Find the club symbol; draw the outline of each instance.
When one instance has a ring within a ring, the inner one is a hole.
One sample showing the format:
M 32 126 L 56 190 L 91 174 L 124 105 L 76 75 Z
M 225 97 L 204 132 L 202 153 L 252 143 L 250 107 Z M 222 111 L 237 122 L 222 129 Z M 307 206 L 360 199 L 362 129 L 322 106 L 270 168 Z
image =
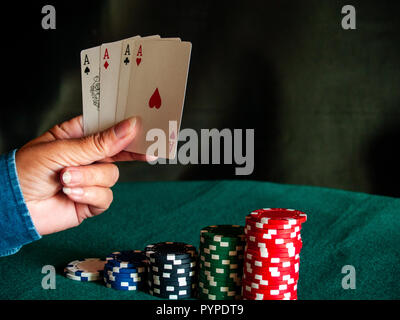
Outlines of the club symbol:
M 124 61 L 125 65 L 126 65 L 130 63 L 130 61 L 128 57 L 126 57 Z

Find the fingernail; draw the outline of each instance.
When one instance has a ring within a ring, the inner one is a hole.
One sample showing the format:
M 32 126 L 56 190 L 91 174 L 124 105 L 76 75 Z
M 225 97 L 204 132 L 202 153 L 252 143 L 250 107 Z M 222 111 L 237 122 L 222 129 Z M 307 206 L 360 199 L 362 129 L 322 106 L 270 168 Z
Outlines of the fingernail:
M 63 191 L 66 195 L 83 195 L 84 192 L 82 188 L 69 188 L 65 187 L 64 186 Z
M 62 179 L 65 184 L 69 184 L 71 182 L 72 178 L 71 174 L 67 171 L 68 172 L 64 172 L 63 176 L 62 174 Z
M 114 127 L 114 131 L 117 137 L 117 138 L 121 139 L 128 135 L 134 127 L 136 123 L 136 117 L 132 117 L 132 118 L 125 120 L 121 122 Z
M 72 185 L 80 183 L 82 180 L 82 172 L 78 170 L 72 170 L 68 169 L 68 171 L 64 172 L 62 176 L 62 181 L 63 179 L 64 184 L 68 185 Z

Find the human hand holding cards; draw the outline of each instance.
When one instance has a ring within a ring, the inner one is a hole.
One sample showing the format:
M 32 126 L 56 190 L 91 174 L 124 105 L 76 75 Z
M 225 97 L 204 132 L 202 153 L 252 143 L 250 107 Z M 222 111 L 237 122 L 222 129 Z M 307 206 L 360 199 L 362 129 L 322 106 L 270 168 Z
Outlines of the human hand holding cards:
M 126 151 L 169 159 L 175 158 L 178 138 L 184 102 L 191 50 L 191 43 L 182 41 L 178 38 L 167 38 L 163 39 L 157 36 L 143 37 L 138 36 L 88 49 L 81 51 L 81 65 L 84 131 L 86 136 L 106 129 L 123 120 L 134 116 L 138 117 L 140 124 L 139 132 L 132 143 L 127 147 Z M 166 141 L 157 141 L 160 137 L 156 132 L 162 132 Z M 154 149 L 154 141 L 158 142 Z

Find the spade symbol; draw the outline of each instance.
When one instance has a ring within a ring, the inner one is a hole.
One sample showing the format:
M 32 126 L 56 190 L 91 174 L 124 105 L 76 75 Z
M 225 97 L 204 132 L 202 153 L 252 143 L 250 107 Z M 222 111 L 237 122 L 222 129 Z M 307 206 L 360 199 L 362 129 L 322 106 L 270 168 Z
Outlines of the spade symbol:
M 125 65 L 129 64 L 130 62 L 129 58 L 127 56 L 126 59 L 124 61 Z
M 160 108 L 162 103 L 161 98 L 157 87 L 156 89 L 152 95 L 149 101 L 149 107 L 151 108 L 156 107 L 154 108 L 158 109 Z
M 87 76 L 88 75 L 90 71 L 89 67 L 86 67 L 84 71 L 84 74 L 85 72 Z

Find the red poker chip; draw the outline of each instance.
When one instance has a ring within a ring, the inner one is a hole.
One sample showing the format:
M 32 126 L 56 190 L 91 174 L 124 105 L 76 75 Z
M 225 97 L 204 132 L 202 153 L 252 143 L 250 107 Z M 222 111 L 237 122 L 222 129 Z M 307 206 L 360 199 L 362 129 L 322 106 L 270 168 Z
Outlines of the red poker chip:
M 249 237 L 256 237 L 260 239 L 267 240 L 272 240 L 281 239 L 286 240 L 295 239 L 299 237 L 300 236 L 301 238 L 301 231 L 295 232 L 296 231 L 285 233 L 277 233 L 259 232 L 246 230 L 245 233 L 246 239 Z
M 247 268 L 243 270 L 246 271 L 246 274 L 250 275 L 254 278 L 256 278 L 260 280 L 268 280 L 272 281 L 276 280 L 281 281 L 285 281 L 285 279 L 293 279 L 297 277 L 299 273 L 293 270 L 289 272 L 284 272 L 278 271 L 274 272 L 270 272 L 267 270 L 262 271 L 262 272 Z
M 248 263 L 245 263 L 244 267 L 247 271 L 252 272 L 258 274 L 274 274 L 278 272 L 283 275 L 290 274 L 294 274 L 298 272 L 299 272 L 299 263 L 295 264 L 293 264 L 289 267 L 287 268 L 283 268 L 276 266 L 263 267 L 259 267 L 252 265 Z
M 291 255 L 292 251 L 301 253 L 300 252 L 302 248 L 302 243 L 294 244 L 296 245 L 286 247 L 282 246 L 283 247 L 279 247 L 272 245 L 268 245 L 262 242 L 248 242 L 247 246 L 247 250 L 248 249 L 258 252 L 260 251 L 260 253 L 263 252 L 268 251 L 268 253 L 278 253 L 276 254 L 283 253 L 290 253 Z
M 242 288 L 243 292 L 245 292 L 253 294 L 257 292 L 265 293 L 270 295 L 281 294 L 289 292 L 293 293 L 297 293 L 297 282 L 290 284 L 268 285 L 260 285 L 254 282 L 244 281 L 242 283 Z
M 281 225 L 285 223 L 298 224 L 304 223 L 307 219 L 307 215 L 300 211 L 292 209 L 274 208 L 269 208 L 265 209 L 259 209 L 252 212 L 248 216 L 257 221 L 267 224 L 277 224 Z
M 259 296 L 248 294 L 243 294 L 243 300 L 297 300 L 297 294 L 295 295 L 291 295 L 290 297 L 282 296 L 267 296 L 265 295 Z
M 282 271 L 270 271 L 267 269 L 258 270 L 247 268 L 245 266 L 244 271 L 248 274 L 253 275 L 251 276 L 256 277 L 256 275 L 260 277 L 264 280 L 273 280 L 275 279 L 282 280 L 284 276 L 292 278 L 296 277 L 299 273 L 299 271 L 292 270 Z
M 270 301 L 276 301 L 287 300 L 294 301 L 298 300 L 297 296 L 289 299 L 268 299 Z M 249 301 L 258 300 L 263 301 L 267 301 L 267 299 L 260 300 L 261 299 L 254 299 L 251 297 L 247 297 L 243 296 L 242 299 L 243 300 Z
M 301 249 L 303 244 L 301 240 L 297 240 L 290 242 L 289 242 L 282 244 L 276 244 L 272 241 L 266 240 L 262 241 L 252 237 L 248 239 L 247 243 L 248 247 L 265 248 L 266 248 L 277 251 L 282 251 L 286 250 L 290 248 L 297 248 Z
M 263 300 L 257 299 L 252 298 L 254 297 L 248 297 L 244 296 L 243 295 L 242 300 L 249 301 L 257 300 L 264 301 L 268 301 L 266 300 L 272 301 L 276 301 L 287 300 L 294 301 L 298 300 L 297 296 L 293 297 L 292 297 L 289 299 L 261 299 Z
M 300 254 L 300 250 L 298 249 L 281 251 L 271 250 L 260 248 L 256 249 L 258 248 L 246 247 L 245 255 L 246 257 L 246 254 L 251 254 L 256 257 L 260 259 L 266 259 L 271 260 L 271 258 L 295 258 L 297 254 Z
M 280 251 L 286 251 L 287 249 L 301 247 L 302 245 L 302 241 L 297 240 L 292 242 L 288 242 L 280 245 L 267 242 L 269 240 L 263 241 L 252 237 L 248 239 L 247 244 L 248 245 L 255 246 L 259 248 L 266 248 L 271 250 Z
M 268 285 L 274 286 L 287 284 L 291 284 L 294 282 L 292 281 L 283 281 L 279 282 L 275 281 L 276 282 L 268 282 Z M 253 283 L 266 285 L 266 283 L 264 280 L 261 284 L 259 281 L 255 280 L 251 280 L 253 279 L 249 280 Z M 293 281 L 296 283 L 299 281 Z
M 274 234 L 250 232 L 246 234 L 246 240 L 250 237 L 255 237 L 264 240 L 269 240 L 274 241 L 272 240 L 282 239 L 285 241 L 291 241 L 294 239 L 298 239 L 299 235 L 301 239 L 301 235 L 300 232 L 296 232 L 284 234 Z
M 248 243 L 247 248 L 246 246 L 247 251 L 246 252 L 252 251 L 252 253 L 256 253 L 258 255 L 262 257 L 267 257 L 267 258 L 274 255 L 277 256 L 281 257 L 284 255 L 288 257 L 292 257 L 294 258 L 296 254 L 300 254 L 302 246 L 278 249 L 274 247 L 264 247 L 263 248 L 262 243 Z
M 288 295 L 269 295 L 265 293 L 259 293 L 258 295 L 255 293 L 243 292 L 243 298 L 246 300 L 285 300 L 283 299 L 296 300 L 297 298 L 297 293 L 295 293 Z
M 266 285 L 272 285 L 291 284 L 297 282 L 299 278 L 299 274 L 293 275 L 285 275 L 278 277 L 268 277 L 264 275 L 257 274 L 253 274 L 249 273 L 245 270 L 244 270 L 242 278 L 242 280 L 245 280 L 259 284 Z
M 245 260 L 254 261 L 260 261 L 260 262 L 269 264 L 269 263 L 273 264 L 275 263 L 277 264 L 290 261 L 298 260 L 300 256 L 297 254 L 293 257 L 262 257 L 256 252 L 250 251 L 246 251 L 244 256 Z
M 297 291 L 297 282 L 290 284 L 270 285 L 264 285 L 249 281 L 245 280 L 242 281 L 243 290 L 245 290 L 245 286 L 251 287 L 252 288 L 256 290 L 266 291 L 271 290 L 288 291 L 286 290 L 293 291 Z
M 300 264 L 300 259 L 295 259 L 291 261 L 285 261 L 277 263 L 265 262 L 256 260 L 252 260 L 246 259 L 244 265 L 245 267 L 256 268 L 268 268 L 272 267 L 274 268 L 278 267 L 280 269 L 284 270 L 290 268 L 294 268 L 296 263 Z
M 282 233 L 287 232 L 292 232 L 301 229 L 301 225 L 286 225 L 289 227 L 283 227 L 275 225 L 268 225 L 249 220 L 246 220 L 245 227 L 248 231 L 267 232 L 270 230 L 275 230 Z
M 284 245 L 287 243 L 302 241 L 301 238 L 301 234 L 299 233 L 289 234 L 289 237 L 285 237 L 281 238 L 275 235 L 265 235 L 265 237 L 263 233 L 255 233 L 249 232 L 246 236 L 246 240 L 249 241 L 258 241 L 266 243 L 273 245 Z
M 301 223 L 295 224 L 284 223 L 282 224 L 275 224 L 263 223 L 249 216 L 245 216 L 245 226 L 249 226 L 253 229 L 254 228 L 257 230 L 270 230 L 268 229 L 283 230 L 281 231 L 294 229 L 297 227 L 301 228 Z
M 287 254 L 289 258 L 296 254 L 299 254 L 301 250 L 302 246 L 297 246 L 285 248 L 277 248 L 274 246 L 266 246 L 264 247 L 262 243 L 248 242 L 245 247 L 245 253 L 249 251 L 251 251 L 261 256 L 262 257 L 266 254 L 270 255 L 275 254 L 279 256 L 285 254 Z M 261 246 L 258 245 L 260 244 Z
M 283 229 L 271 227 L 269 228 L 261 228 L 255 223 L 257 222 L 247 221 L 244 230 L 245 234 L 250 231 L 253 232 L 267 233 L 274 234 L 283 234 L 287 233 L 300 232 L 301 228 L 301 226 L 297 225 L 290 228 Z
M 248 273 L 246 270 L 244 270 L 242 280 L 245 280 L 259 284 L 268 285 L 274 285 L 289 284 L 297 282 L 299 278 L 299 274 L 296 274 L 292 276 L 285 275 L 280 277 L 267 277 L 263 275 L 255 274 Z
M 250 286 L 245 285 L 241 288 L 243 288 L 243 292 L 245 292 L 251 294 L 260 293 L 269 296 L 283 295 L 289 293 L 292 295 L 296 293 L 297 293 L 297 287 L 293 286 L 293 288 L 284 290 L 262 289 L 256 289 Z

